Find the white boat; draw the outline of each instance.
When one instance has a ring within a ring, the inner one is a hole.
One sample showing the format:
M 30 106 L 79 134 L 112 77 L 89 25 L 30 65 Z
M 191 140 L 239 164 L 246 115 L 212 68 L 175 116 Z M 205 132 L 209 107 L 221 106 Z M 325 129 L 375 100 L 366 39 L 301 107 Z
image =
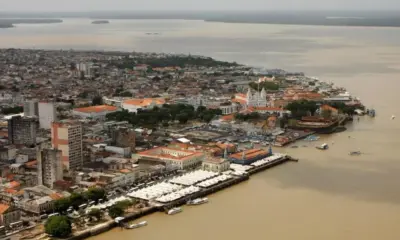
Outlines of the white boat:
M 320 146 L 317 146 L 316 148 L 321 150 L 325 150 L 328 149 L 328 144 L 325 143 Z
M 117 217 L 113 220 L 117 223 L 118 223 L 124 220 L 126 218 L 122 217 Z
M 170 215 L 172 215 L 182 212 L 182 209 L 179 207 L 175 207 L 173 208 L 169 210 L 168 210 L 167 214 Z
M 198 199 L 190 200 L 186 203 L 188 204 L 186 205 L 198 205 L 203 204 L 208 202 L 208 198 L 196 198 Z
M 145 226 L 147 225 L 147 221 L 143 221 L 141 222 L 129 225 L 127 228 L 128 229 L 133 229 Z

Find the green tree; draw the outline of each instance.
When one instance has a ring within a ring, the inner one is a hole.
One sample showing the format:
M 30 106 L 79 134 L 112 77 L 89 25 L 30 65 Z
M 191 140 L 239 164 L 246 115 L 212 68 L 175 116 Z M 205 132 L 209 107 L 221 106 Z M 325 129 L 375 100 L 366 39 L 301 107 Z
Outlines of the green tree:
M 116 205 L 122 207 L 124 210 L 129 207 L 133 204 L 133 201 L 129 200 L 122 200 L 124 201 L 120 201 L 115 204 Z
M 116 204 L 112 206 L 109 209 L 109 216 L 113 218 L 119 217 L 123 215 L 124 214 L 124 210 L 126 210 L 121 206 Z
M 91 188 L 86 192 L 85 193 L 85 198 L 92 201 L 98 201 L 100 199 L 104 198 L 104 197 L 106 194 L 105 190 L 102 188 L 94 187 L 96 188 Z
M 57 212 L 64 212 L 70 207 L 71 203 L 69 198 L 63 198 L 56 200 L 54 203 L 54 210 Z
M 260 91 L 264 88 L 266 90 L 277 90 L 279 89 L 279 85 L 277 83 L 264 81 L 264 82 L 259 83 L 253 82 L 249 83 L 249 85 L 252 89 L 256 90 L 260 90 Z
M 92 100 L 92 105 L 95 105 L 93 106 L 97 105 L 101 105 L 103 104 L 103 100 L 101 96 L 95 96 Z
M 189 119 L 189 117 L 187 113 L 181 113 L 177 115 L 177 118 L 180 123 L 183 124 L 187 123 Z
M 208 113 L 203 116 L 203 120 L 208 123 L 214 118 L 214 115 L 210 113 Z
M 102 219 L 103 217 L 103 213 L 100 209 L 94 208 L 93 208 L 88 212 L 88 216 L 92 218 L 96 218 L 98 221 Z
M 294 101 L 288 104 L 285 108 L 290 111 L 293 117 L 298 119 L 304 116 L 314 115 L 318 107 L 315 101 L 301 100 L 297 100 L 299 101 Z
M 60 238 L 64 238 L 68 237 L 71 233 L 72 232 L 71 223 L 67 216 L 52 216 L 46 221 L 45 226 L 45 232 L 50 235 L 54 237 Z
M 85 199 L 82 194 L 76 193 L 72 193 L 70 197 L 69 196 L 70 204 L 70 205 L 74 207 L 76 209 L 81 205 L 85 203 L 86 202 Z
M 17 114 L 23 112 L 23 107 L 19 106 L 15 106 L 17 107 L 8 107 L 2 108 L 1 112 L 3 112 L 1 113 L 7 115 L 10 114 Z

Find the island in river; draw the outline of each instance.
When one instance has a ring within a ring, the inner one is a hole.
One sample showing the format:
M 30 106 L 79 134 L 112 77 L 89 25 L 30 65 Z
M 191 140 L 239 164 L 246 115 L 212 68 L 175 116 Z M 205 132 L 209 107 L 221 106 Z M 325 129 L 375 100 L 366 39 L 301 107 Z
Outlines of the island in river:
M 19 19 L 0 19 L 0 28 L 9 28 L 14 27 L 15 24 L 46 24 L 57 23 L 61 23 L 64 21 L 60 19 L 38 19 L 34 18 L 30 19 L 25 18 L 21 18 Z
M 93 24 L 107 24 L 111 23 L 107 20 L 96 20 L 91 23 Z

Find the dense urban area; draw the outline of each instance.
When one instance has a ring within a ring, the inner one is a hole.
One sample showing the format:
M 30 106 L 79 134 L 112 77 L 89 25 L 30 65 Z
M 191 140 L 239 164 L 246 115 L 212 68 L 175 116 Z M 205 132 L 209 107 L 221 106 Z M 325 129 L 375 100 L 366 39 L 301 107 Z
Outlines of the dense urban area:
M 247 180 L 251 174 L 295 158 L 274 152 L 301 139 L 316 140 L 318 134 L 328 134 L 345 130 L 345 124 L 366 113 L 373 117 L 374 110 L 367 111 L 358 99 L 352 96 L 344 89 L 297 72 L 256 68 L 200 56 L 131 52 L 55 51 L 10 49 L 0 49 L 0 178 L 0 238 L 11 239 L 85 238 L 118 226 L 133 229 L 142 225 L 128 225 L 129 221 L 154 211 L 164 211 L 169 214 L 181 205 L 242 181 Z M 322 150 L 328 146 L 318 146 Z

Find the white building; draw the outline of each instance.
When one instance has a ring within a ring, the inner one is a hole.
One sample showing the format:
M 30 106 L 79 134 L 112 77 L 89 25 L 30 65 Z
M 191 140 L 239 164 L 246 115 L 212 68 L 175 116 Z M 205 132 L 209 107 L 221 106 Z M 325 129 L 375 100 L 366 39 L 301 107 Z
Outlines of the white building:
M 239 106 L 235 104 L 237 103 L 231 103 L 233 104 L 225 105 L 220 105 L 219 108 L 222 112 L 222 115 L 228 115 L 238 112 L 239 108 Z
M 235 97 L 234 102 L 238 102 L 239 103 L 246 108 L 251 107 L 266 107 L 268 102 L 267 101 L 267 94 L 264 88 L 259 92 L 257 91 L 253 92 L 249 87 L 248 90 L 246 94 L 236 94 Z
M 183 150 L 179 150 L 171 148 L 165 147 L 159 147 L 137 153 L 137 158 L 144 161 L 162 162 L 166 164 L 167 166 L 171 165 L 175 165 L 180 169 L 185 169 L 196 166 L 202 162 L 204 158 L 204 153 L 195 151 Z
M 223 158 L 210 158 L 203 161 L 202 165 L 202 169 L 206 171 L 218 172 L 222 172 L 227 171 L 230 169 L 230 162 L 227 160 Z
M 46 129 L 50 129 L 51 127 L 51 123 L 57 121 L 56 109 L 54 103 L 50 102 L 40 102 L 39 101 L 38 106 L 39 124 L 40 128 Z
M 44 149 L 37 152 L 38 180 L 38 184 L 46 186 L 50 188 L 54 188 L 53 187 L 54 182 L 63 179 L 63 169 L 61 157 L 62 153 L 61 150 L 53 149 Z
M 104 105 L 99 105 L 97 106 L 93 106 L 81 108 L 74 108 L 72 114 L 75 116 L 82 118 L 87 118 L 95 120 L 105 120 L 106 114 L 118 111 L 118 108 L 114 106 Z

